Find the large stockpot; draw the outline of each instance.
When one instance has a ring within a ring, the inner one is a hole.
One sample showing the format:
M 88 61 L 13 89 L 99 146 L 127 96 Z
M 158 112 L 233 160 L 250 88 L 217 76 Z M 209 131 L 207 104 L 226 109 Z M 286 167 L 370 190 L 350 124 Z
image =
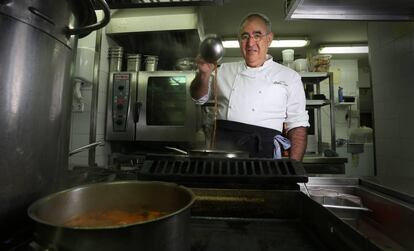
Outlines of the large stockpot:
M 120 181 L 114 182 L 97 183 L 73 188 L 44 197 L 31 205 L 28 210 L 28 214 L 36 223 L 35 238 L 42 247 L 51 250 L 63 250 L 68 251 L 89 250 L 112 251 L 116 250 L 165 251 L 189 251 L 191 246 L 189 228 L 190 208 L 195 199 L 194 194 L 188 189 L 173 183 L 152 181 L 147 182 L 139 181 Z M 90 212 L 106 210 L 121 210 L 133 212 L 134 208 L 138 209 L 143 207 L 167 213 L 166 215 L 156 219 L 128 225 L 100 227 L 67 227 L 64 223 L 72 217 Z
M 29 204 L 41 197 L 58 189 L 59 172 L 66 169 L 68 164 L 70 118 L 73 87 L 71 77 L 77 38 L 103 26 L 109 21 L 109 10 L 103 0 L 99 0 L 104 7 L 105 19 L 95 25 L 96 17 L 91 0 L 32 0 L 0 1 L 0 127 L 2 131 L 0 135 L 0 227 L 9 229 L 7 234 L 2 235 L 0 239 L 7 238 L 26 224 L 27 218 L 26 211 Z

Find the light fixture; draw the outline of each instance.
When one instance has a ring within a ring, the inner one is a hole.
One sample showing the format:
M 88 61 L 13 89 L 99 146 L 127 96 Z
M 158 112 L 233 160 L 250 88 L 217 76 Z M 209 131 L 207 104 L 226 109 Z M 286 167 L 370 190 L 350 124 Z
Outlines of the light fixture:
M 349 45 L 347 46 L 321 46 L 319 50 L 317 51 L 321 54 L 345 54 L 364 53 L 368 53 L 369 51 L 368 46 L 364 45 Z
M 309 40 L 305 39 L 276 39 L 278 40 L 273 40 L 270 46 L 270 47 L 275 48 L 290 48 L 303 47 L 308 45 L 309 44 Z M 223 43 L 224 48 L 239 48 L 239 44 L 238 40 L 224 40 Z

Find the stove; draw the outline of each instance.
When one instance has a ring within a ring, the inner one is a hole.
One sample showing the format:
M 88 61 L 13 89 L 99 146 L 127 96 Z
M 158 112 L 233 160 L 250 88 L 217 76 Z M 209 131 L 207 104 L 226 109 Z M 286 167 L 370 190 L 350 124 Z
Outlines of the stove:
M 361 246 L 365 250 L 377 250 L 326 209 L 300 191 L 297 183 L 307 182 L 307 177 L 300 163 L 288 160 L 254 159 L 226 159 L 202 157 L 190 158 L 180 156 L 154 155 L 140 157 L 113 167 L 109 169 L 93 168 L 78 168 L 70 171 L 65 185 L 70 186 L 98 182 L 135 179 L 142 180 L 158 180 L 178 183 L 189 187 L 196 194 L 196 200 L 191 210 L 191 251 L 231 250 L 244 251 L 297 250 L 309 251 L 314 250 L 356 250 Z M 4 250 L 25 251 L 44 250 L 34 241 L 33 233 L 27 232 L 24 238 L 19 238 L 18 245 Z
M 309 180 L 301 163 L 290 159 L 282 159 L 278 160 L 272 159 L 248 158 L 188 157 L 184 157 L 165 155 L 151 155 L 146 158 L 138 172 L 138 179 L 147 180 L 156 180 L 172 182 L 184 185 L 190 187 L 199 187 L 234 188 L 279 189 L 299 190 L 297 183 L 305 183 Z

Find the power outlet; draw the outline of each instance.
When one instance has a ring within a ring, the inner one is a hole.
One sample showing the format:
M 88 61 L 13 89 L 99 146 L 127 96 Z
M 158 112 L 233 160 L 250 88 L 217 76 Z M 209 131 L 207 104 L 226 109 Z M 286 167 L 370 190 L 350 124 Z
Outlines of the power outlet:
M 72 105 L 72 111 L 75 112 L 84 112 L 85 106 L 85 104 L 81 102 L 74 102 Z

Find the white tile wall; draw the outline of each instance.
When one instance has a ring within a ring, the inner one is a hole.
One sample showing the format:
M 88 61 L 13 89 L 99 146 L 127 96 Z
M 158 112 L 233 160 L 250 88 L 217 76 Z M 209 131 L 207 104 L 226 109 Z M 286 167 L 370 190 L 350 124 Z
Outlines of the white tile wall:
M 108 66 L 107 54 L 109 46 L 116 45 L 114 41 L 105 35 L 105 27 L 102 31 L 102 34 L 101 60 L 99 74 L 99 84 L 97 117 L 96 140 L 99 141 L 104 141 L 106 110 L 107 88 L 109 65 Z M 71 131 L 70 150 L 84 145 L 89 144 L 89 136 L 91 116 L 91 106 L 92 88 L 87 86 L 81 89 L 84 97 L 85 109 L 83 113 L 76 112 L 72 112 Z M 99 146 L 96 148 L 95 161 L 98 166 L 106 167 L 109 151 L 110 150 L 108 144 L 104 146 Z M 79 165 L 84 166 L 88 165 L 88 150 L 74 155 L 69 158 L 69 166 L 71 167 Z M 78 43 L 78 47 L 85 47 L 95 49 L 96 39 L 96 32 L 93 32 L 85 38 L 79 39 Z M 102 14 L 98 11 L 97 15 L 99 20 Z
M 343 91 L 345 96 L 359 96 L 357 84 L 358 82 L 358 59 L 341 59 L 339 60 L 331 60 L 330 70 L 337 69 L 341 72 L 340 82 L 334 85 L 334 99 L 336 103 L 338 100 L 338 86 L 344 87 Z M 348 106 L 335 106 L 335 128 L 336 138 L 348 139 L 351 130 L 359 126 L 359 118 L 352 116 L 349 124 L 349 116 L 346 120 L 346 115 L 351 113 Z M 322 138 L 323 142 L 331 143 L 330 120 L 330 110 L 329 106 L 322 107 Z M 329 97 L 329 89 L 328 80 L 324 80 L 320 85 L 322 93 Z M 356 104 L 351 106 L 351 110 L 358 111 L 358 103 L 356 100 Z
M 372 82 L 374 106 L 376 157 L 376 164 L 378 175 L 381 176 L 414 177 L 414 154 L 413 145 L 414 135 L 412 132 L 414 121 L 413 111 L 414 103 L 414 73 L 413 69 L 414 61 L 414 25 L 409 22 L 373 22 L 368 24 L 368 39 L 370 51 L 369 55 L 372 75 Z

